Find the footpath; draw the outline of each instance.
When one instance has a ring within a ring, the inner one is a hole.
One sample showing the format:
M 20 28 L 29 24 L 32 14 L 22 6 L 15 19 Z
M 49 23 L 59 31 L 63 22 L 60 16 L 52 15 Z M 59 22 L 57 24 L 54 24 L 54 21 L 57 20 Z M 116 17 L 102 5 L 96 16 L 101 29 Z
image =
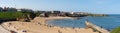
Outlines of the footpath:
M 5 29 L 5 28 L 0 25 L 0 33 L 9 33 L 11 32 Z

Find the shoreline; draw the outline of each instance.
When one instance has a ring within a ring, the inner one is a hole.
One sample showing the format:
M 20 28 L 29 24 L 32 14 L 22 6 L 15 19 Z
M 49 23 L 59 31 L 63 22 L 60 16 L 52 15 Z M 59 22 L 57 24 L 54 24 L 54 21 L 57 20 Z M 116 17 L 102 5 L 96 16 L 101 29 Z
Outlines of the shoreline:
M 65 19 L 65 18 L 69 19 L 73 19 L 73 17 L 49 17 L 45 19 L 53 19 L 51 20 L 58 19 Z
M 49 17 L 44 19 L 46 19 L 45 25 L 46 23 L 46 25 L 51 26 L 55 26 L 53 25 L 48 25 L 47 22 L 47 21 L 51 20 L 54 20 L 59 19 L 57 20 L 62 19 L 76 19 L 73 17 Z M 78 27 L 60 27 L 63 28 L 70 28 L 73 29 Z M 57 27 L 59 27 L 58 25 Z M 78 28 L 80 28 L 79 26 Z M 85 28 L 85 27 L 84 26 L 84 28 Z
M 46 21 L 49 20 L 59 19 L 68 18 L 72 18 L 70 17 L 47 17 L 49 18 L 41 17 L 37 17 L 33 20 L 30 21 L 32 22 L 25 22 L 15 21 L 11 21 L 3 23 L 2 26 L 3 24 L 5 28 L 6 27 L 8 30 L 12 30 L 15 31 L 19 33 L 25 33 L 21 31 L 27 31 L 27 33 L 49 33 L 47 32 L 52 33 L 99 33 L 97 32 L 92 32 L 94 31 L 90 28 L 85 29 L 87 28 L 73 28 L 75 29 L 71 28 L 63 28 L 56 26 L 50 26 L 46 24 Z M 11 24 L 12 25 L 9 24 L 10 22 Z

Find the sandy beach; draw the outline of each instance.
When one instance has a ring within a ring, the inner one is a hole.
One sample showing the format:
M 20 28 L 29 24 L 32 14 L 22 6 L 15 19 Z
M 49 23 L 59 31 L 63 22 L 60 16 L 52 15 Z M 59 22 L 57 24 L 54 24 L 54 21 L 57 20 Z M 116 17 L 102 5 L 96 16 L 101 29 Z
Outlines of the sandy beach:
M 15 21 L 11 21 L 3 23 L 2 26 L 3 26 L 10 31 L 10 30 L 14 31 L 18 33 L 97 33 L 99 32 L 94 32 L 93 29 L 89 28 L 73 28 L 75 29 L 71 28 L 61 28 L 57 26 L 50 26 L 45 23 L 47 20 L 54 19 L 59 19 L 68 18 L 72 18 L 70 17 L 47 17 L 49 18 L 41 17 L 35 17 L 37 18 L 33 18 L 35 19 L 30 21 L 32 22 L 25 22 Z

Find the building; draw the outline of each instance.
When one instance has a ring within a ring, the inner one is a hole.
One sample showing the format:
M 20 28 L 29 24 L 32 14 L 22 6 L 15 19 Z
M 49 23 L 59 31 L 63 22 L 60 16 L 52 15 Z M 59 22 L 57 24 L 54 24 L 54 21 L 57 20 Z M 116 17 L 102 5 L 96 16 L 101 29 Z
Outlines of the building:
M 16 8 L 12 8 L 11 6 L 11 8 L 7 7 L 4 7 L 3 10 L 3 12 L 16 12 L 18 10 Z
M 27 12 L 33 12 L 33 10 L 32 9 L 28 9 L 22 8 L 24 9 L 19 9 L 16 11 Z
M 59 11 L 51 11 L 51 13 L 58 14 L 62 13 Z
M 4 11 L 3 10 L 2 6 L 1 8 L 0 6 L 0 12 Z
M 45 11 L 35 11 L 33 12 L 41 14 L 47 12 Z
M 60 16 L 60 13 L 62 12 L 58 11 L 51 11 L 50 17 L 51 16 Z
M 85 12 L 74 12 L 75 14 L 79 14 L 84 15 L 89 14 Z
M 17 9 L 18 12 L 23 10 L 21 10 L 21 9 Z

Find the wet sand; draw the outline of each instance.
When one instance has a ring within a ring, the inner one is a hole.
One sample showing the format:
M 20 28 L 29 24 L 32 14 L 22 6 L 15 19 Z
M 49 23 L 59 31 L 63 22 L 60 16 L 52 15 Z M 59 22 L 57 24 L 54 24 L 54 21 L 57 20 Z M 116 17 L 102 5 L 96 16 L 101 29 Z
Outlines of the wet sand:
M 85 29 L 87 28 L 73 28 L 75 29 L 71 28 L 62 28 L 55 26 L 50 26 L 45 23 L 47 20 L 54 19 L 59 19 L 68 18 L 72 18 L 70 17 L 47 17 L 49 18 L 41 17 L 37 17 L 33 20 L 30 21 L 32 22 L 25 22 L 15 21 L 11 21 L 3 23 L 2 26 L 4 26 L 6 29 L 18 32 L 19 33 L 99 33 L 97 32 L 93 32 L 93 29 L 89 28 Z

